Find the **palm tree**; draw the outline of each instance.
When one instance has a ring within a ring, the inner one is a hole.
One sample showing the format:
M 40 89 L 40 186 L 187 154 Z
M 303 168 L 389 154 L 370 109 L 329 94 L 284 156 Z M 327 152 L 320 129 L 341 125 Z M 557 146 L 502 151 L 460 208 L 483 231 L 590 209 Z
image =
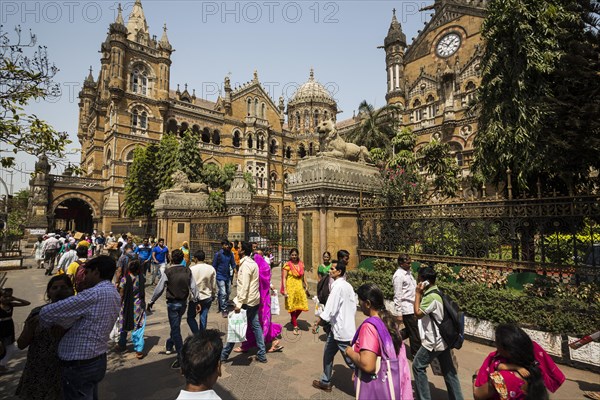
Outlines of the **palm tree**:
M 392 138 L 396 136 L 398 125 L 398 119 L 396 112 L 400 111 L 401 107 L 395 104 L 383 106 L 377 110 L 364 99 L 360 104 L 358 110 L 359 124 L 351 131 L 347 135 L 348 140 L 358 145 L 365 146 L 370 150 L 374 148 L 378 148 L 382 149 L 388 153 L 392 153 Z

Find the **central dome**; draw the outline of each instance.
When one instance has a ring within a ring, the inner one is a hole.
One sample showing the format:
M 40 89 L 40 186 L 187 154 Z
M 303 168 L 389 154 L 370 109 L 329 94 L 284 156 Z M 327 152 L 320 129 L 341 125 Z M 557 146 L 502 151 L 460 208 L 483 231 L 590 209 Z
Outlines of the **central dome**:
M 335 101 L 325 87 L 314 79 L 314 72 L 312 68 L 310 72 L 309 80 L 301 86 L 292 97 L 288 104 L 292 106 L 304 103 L 315 102 L 319 102 L 331 105 L 336 105 Z

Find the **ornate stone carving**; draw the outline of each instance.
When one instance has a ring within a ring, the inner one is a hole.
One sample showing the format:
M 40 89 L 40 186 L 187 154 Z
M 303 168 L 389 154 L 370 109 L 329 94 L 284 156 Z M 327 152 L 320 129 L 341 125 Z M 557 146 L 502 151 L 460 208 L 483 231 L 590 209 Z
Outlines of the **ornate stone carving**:
M 328 156 L 353 161 L 357 161 L 363 163 L 369 162 L 370 158 L 369 153 L 367 148 L 363 146 L 359 146 L 353 143 L 347 143 L 339 136 L 334 122 L 330 119 L 322 122 L 318 125 L 316 130 L 319 134 L 320 141 L 321 155 Z
M 249 187 L 248 182 L 244 179 L 241 167 L 238 167 L 229 191 L 226 194 L 226 202 L 229 214 L 232 215 L 240 215 L 244 213 L 247 205 L 252 202 L 252 194 Z
M 162 192 L 179 193 L 204 193 L 208 194 L 208 188 L 206 184 L 202 183 L 191 183 L 188 178 L 186 174 L 179 169 L 172 174 L 171 178 L 174 184 L 172 188 L 163 190 Z
M 370 206 L 374 204 L 374 194 L 380 192 L 381 188 L 380 174 L 376 167 L 366 165 L 354 162 L 322 156 L 299 161 L 296 172 L 288 176 L 289 184 L 288 190 L 292 195 L 298 208 L 317 207 L 328 207 L 355 208 L 361 206 Z

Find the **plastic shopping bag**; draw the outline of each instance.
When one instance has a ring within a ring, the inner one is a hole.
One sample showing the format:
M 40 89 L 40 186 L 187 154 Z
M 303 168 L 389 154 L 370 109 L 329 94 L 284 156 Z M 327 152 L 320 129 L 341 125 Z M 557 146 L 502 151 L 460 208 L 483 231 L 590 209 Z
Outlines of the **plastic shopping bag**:
M 314 303 L 315 301 L 315 316 L 319 316 L 324 310 L 324 305 L 320 303 L 318 298 L 316 295 L 313 298 Z
M 227 342 L 231 343 L 235 343 L 242 342 L 246 341 L 246 334 L 248 322 L 247 319 L 246 310 L 242 309 L 239 313 L 231 312 L 228 316 L 228 321 Z
M 118 343 L 119 337 L 120 336 L 119 323 L 118 318 L 113 327 L 113 328 L 110 333 L 109 338 L 111 340 L 115 343 Z
M 279 315 L 280 313 L 280 307 L 279 303 L 278 292 L 272 289 L 270 297 L 271 303 L 271 315 Z

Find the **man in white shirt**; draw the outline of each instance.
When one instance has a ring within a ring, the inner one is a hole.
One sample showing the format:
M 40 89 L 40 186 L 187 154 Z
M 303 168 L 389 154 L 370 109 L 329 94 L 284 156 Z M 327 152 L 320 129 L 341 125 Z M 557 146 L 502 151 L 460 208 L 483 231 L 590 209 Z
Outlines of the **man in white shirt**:
M 251 258 L 252 252 L 252 244 L 248 242 L 243 241 L 239 250 L 240 264 L 237 280 L 237 295 L 234 299 L 234 312 L 238 314 L 243 307 L 246 311 L 248 324 L 251 328 L 255 336 L 258 349 L 257 355 L 249 357 L 250 360 L 255 360 L 263 363 L 267 362 L 263 333 L 258 314 L 258 310 L 260 305 L 259 278 L 258 264 Z M 234 347 L 235 343 L 228 342 L 223 349 L 221 356 L 221 362 L 226 361 Z
M 223 347 L 219 331 L 214 329 L 200 331 L 198 334 L 190 336 L 186 339 L 182 349 L 181 366 L 182 373 L 186 380 L 185 390 L 181 390 L 179 395 L 176 400 L 219 400 L 221 399 L 212 388 L 216 383 L 217 379 L 221 376 L 221 364 L 220 357 Z
M 336 265 L 332 265 L 329 272 L 330 276 L 334 281 L 325 308 L 318 317 L 313 327 L 314 335 L 318 332 L 318 326 L 321 321 L 331 322 L 331 330 L 328 334 L 324 348 L 323 365 L 323 373 L 320 380 L 313 380 L 313 387 L 329 392 L 332 390 L 331 379 L 332 375 L 334 358 L 337 352 L 341 352 L 347 365 L 354 371 L 355 367 L 350 358 L 346 356 L 345 352 L 346 348 L 350 345 L 356 331 L 355 316 L 357 307 L 356 296 L 352 287 L 346 280 L 344 276 L 346 271 L 346 263 L 340 259 Z
M 45 275 L 52 275 L 54 268 L 57 254 L 60 247 L 59 235 L 52 235 L 43 243 L 43 251 L 45 259 L 45 263 L 46 271 Z
M 193 278 L 196 283 L 199 301 L 190 300 L 187 313 L 187 322 L 193 334 L 206 330 L 207 324 L 207 318 L 211 304 L 218 292 L 216 280 L 216 272 L 213 266 L 205 263 L 205 252 L 202 250 L 198 250 L 193 254 L 192 263 L 190 269 Z M 199 317 L 200 321 L 200 326 L 196 320 L 198 304 L 200 307 Z
M 410 351 L 408 355 L 411 360 L 416 354 L 421 344 L 418 327 L 418 321 L 415 315 L 414 309 L 414 305 L 416 286 L 416 282 L 411 272 L 411 260 L 409 254 L 401 254 L 398 258 L 398 263 L 399 267 L 393 276 L 394 298 L 395 311 L 399 321 L 403 322 L 405 327 L 404 330 L 408 336 L 410 344 Z

